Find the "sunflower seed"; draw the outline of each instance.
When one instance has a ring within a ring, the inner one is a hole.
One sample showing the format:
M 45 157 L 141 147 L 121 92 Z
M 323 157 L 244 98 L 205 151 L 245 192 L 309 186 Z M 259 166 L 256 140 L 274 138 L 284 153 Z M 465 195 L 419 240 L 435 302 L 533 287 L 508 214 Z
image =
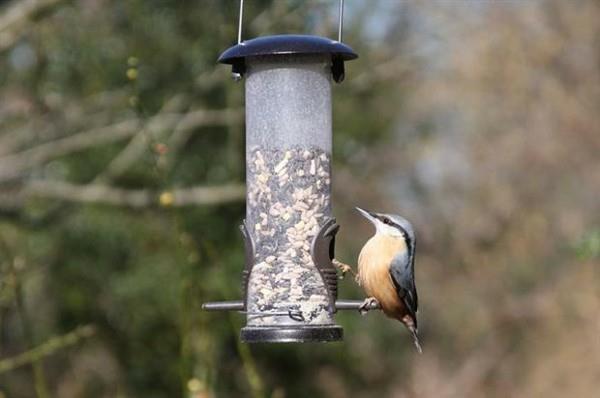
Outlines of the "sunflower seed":
M 249 312 L 267 314 L 276 310 L 292 309 L 302 312 L 306 324 L 331 323 L 333 319 L 329 309 L 328 292 L 312 258 L 310 249 L 314 238 L 323 224 L 331 213 L 329 180 L 330 166 L 330 155 L 318 148 L 295 147 L 284 151 L 259 148 L 251 148 L 248 153 L 247 182 L 247 223 L 254 226 L 252 234 L 255 246 L 255 265 L 252 270 L 248 286 Z M 281 323 L 296 323 L 300 321 L 280 316 L 260 316 L 247 319 L 250 325 L 269 325 Z

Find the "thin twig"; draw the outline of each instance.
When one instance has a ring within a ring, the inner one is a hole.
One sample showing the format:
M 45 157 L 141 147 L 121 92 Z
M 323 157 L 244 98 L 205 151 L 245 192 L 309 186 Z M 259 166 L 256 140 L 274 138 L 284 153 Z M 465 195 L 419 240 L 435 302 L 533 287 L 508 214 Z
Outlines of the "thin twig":
M 0 156 L 6 156 L 12 153 L 16 153 L 33 144 L 63 138 L 70 133 L 64 131 L 65 126 L 75 129 L 88 129 L 107 125 L 111 120 L 118 119 L 115 115 L 115 109 L 121 110 L 120 106 L 126 101 L 127 97 L 122 90 L 105 91 L 61 105 L 60 110 L 32 114 L 32 111 L 28 112 L 29 118 L 21 125 L 12 127 L 2 126 L 4 130 L 0 130 Z M 10 119 L 11 111 L 2 110 L 0 114 L 0 123 L 4 122 L 3 118 Z M 33 100 L 26 98 L 28 103 Z
M 127 189 L 98 184 L 76 185 L 61 181 L 54 181 L 41 180 L 28 183 L 20 193 L 25 197 L 49 198 L 73 202 L 104 204 L 139 208 L 162 205 L 167 206 L 210 205 L 244 201 L 245 195 L 245 186 L 241 184 L 228 184 L 220 186 L 199 186 L 188 188 L 182 188 L 161 192 L 157 192 L 146 189 Z
M 36 362 L 46 357 L 51 355 L 64 348 L 77 344 L 80 340 L 93 336 L 95 332 L 94 325 L 85 325 L 77 328 L 69 333 L 51 338 L 40 345 L 34 348 L 12 357 L 0 360 L 0 374 L 4 373 L 25 365 Z
M 22 173 L 30 169 L 44 164 L 56 158 L 102 144 L 118 141 L 132 136 L 138 132 L 142 122 L 137 117 L 104 127 L 96 128 L 59 139 L 8 156 L 0 157 L 0 182 L 16 178 Z M 162 130 L 172 127 L 181 122 L 177 129 L 186 132 L 205 125 L 216 125 L 240 122 L 239 111 L 225 110 L 197 110 L 184 114 L 176 113 L 160 114 L 149 119 L 148 127 L 153 130 Z
M 190 112 L 180 119 L 175 128 L 174 132 L 170 137 L 167 145 L 171 153 L 176 153 L 186 144 L 194 130 L 203 125 L 218 125 L 222 124 L 228 126 L 242 123 L 243 109 L 226 109 L 221 111 L 198 110 Z
M 14 265 L 14 257 L 11 253 L 10 247 L 3 238 L 0 238 L 0 245 L 5 253 L 8 261 L 10 272 L 13 277 L 14 283 L 14 297 L 16 306 L 16 310 L 21 322 L 22 327 L 25 340 L 28 347 L 32 347 L 35 343 L 35 338 L 33 330 L 25 304 L 23 289 L 22 284 L 17 276 L 17 272 Z M 31 364 L 33 374 L 34 388 L 38 398 L 47 398 L 49 397 L 46 379 L 44 372 L 43 365 L 39 358 L 35 358 L 27 363 Z
M 21 173 L 33 167 L 38 166 L 58 157 L 101 144 L 117 141 L 128 137 L 135 133 L 139 127 L 139 119 L 130 119 L 106 127 L 96 128 L 57 140 L 52 141 L 18 153 L 0 158 L 0 181 L 15 178 Z
M 165 125 L 149 122 L 138 131 L 129 142 L 108 165 L 105 170 L 98 174 L 93 182 L 110 182 L 124 173 L 149 150 L 151 143 L 161 138 L 160 136 L 164 131 L 173 129 L 173 124 Z M 157 115 L 174 112 L 181 110 L 182 105 L 186 102 L 183 95 L 176 95 L 166 102 Z M 187 113 L 183 118 L 185 119 Z
M 144 154 L 148 145 L 148 141 L 143 129 L 135 135 L 125 147 L 108 165 L 105 170 L 94 179 L 94 182 L 100 182 L 109 181 L 121 175 L 137 160 Z

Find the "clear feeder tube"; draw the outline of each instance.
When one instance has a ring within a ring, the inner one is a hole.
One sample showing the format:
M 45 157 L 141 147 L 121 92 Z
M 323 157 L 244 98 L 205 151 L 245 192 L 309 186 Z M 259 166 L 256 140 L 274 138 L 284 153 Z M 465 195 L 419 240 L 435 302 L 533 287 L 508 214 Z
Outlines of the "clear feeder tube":
M 327 288 L 312 257 L 311 246 L 314 238 L 331 215 L 331 148 L 332 144 L 331 95 L 331 57 L 326 54 L 311 55 L 278 55 L 249 57 L 246 61 L 247 68 L 246 93 L 246 136 L 247 186 L 246 221 L 248 231 L 254 243 L 254 263 L 247 286 L 247 325 L 261 327 L 288 325 L 293 326 L 335 325 Z

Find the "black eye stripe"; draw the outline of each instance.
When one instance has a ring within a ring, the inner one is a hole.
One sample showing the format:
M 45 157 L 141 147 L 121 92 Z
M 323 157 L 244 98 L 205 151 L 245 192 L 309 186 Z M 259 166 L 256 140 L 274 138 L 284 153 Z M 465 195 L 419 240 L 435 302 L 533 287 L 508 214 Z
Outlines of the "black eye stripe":
M 395 223 L 391 223 L 391 224 L 402 232 L 406 241 L 407 246 L 410 252 L 411 251 L 414 249 L 413 244 L 413 242 L 410 235 L 408 234 L 407 230 L 400 225 Z
M 405 238 L 409 250 L 413 250 L 413 242 L 410 235 L 408 233 L 406 229 L 400 225 L 392 221 L 390 218 L 386 217 L 381 217 L 380 219 L 384 224 L 392 226 L 396 228 L 402 232 Z

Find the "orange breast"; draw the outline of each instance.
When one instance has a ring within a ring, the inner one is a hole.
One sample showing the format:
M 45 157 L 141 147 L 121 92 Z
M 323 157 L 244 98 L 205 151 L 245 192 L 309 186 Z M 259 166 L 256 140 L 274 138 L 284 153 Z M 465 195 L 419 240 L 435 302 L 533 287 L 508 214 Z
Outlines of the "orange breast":
M 406 313 L 406 309 L 403 303 L 399 298 L 389 272 L 389 268 L 392 260 L 397 254 L 407 249 L 404 240 L 382 235 L 375 235 L 367 242 L 361 251 L 358 262 L 359 280 L 367 295 L 374 297 L 379 301 L 385 314 L 393 318 L 401 319 Z

